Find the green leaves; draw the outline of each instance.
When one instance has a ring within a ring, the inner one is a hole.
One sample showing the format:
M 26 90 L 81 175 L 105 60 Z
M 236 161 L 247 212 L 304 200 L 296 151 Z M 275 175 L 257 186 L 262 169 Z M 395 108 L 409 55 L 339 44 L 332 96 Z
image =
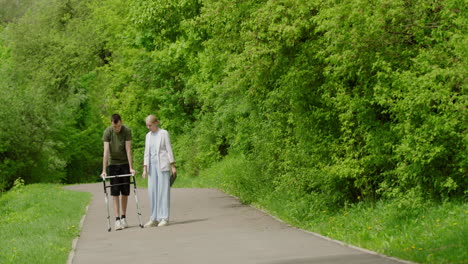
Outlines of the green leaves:
M 14 21 L 7 24 L 0 34 L 2 40 L 0 68 L 0 87 L 2 94 L 0 114 L 4 121 L 2 125 L 0 160 L 2 183 L 1 189 L 8 188 L 16 177 L 22 177 L 26 183 L 37 182 L 58 182 L 81 181 L 88 176 L 83 176 L 83 171 L 78 172 L 81 179 L 72 177 L 72 172 L 67 171 L 69 164 L 76 161 L 74 157 L 84 157 L 89 149 L 97 149 L 102 144 L 98 141 L 99 145 L 87 145 L 78 135 L 87 130 L 95 120 L 99 121 L 99 112 L 86 112 L 85 108 L 90 106 L 90 101 L 94 108 L 96 102 L 89 99 L 90 88 L 83 84 L 82 77 L 98 65 L 100 61 L 97 55 L 100 46 L 99 39 L 94 36 L 94 28 L 89 26 L 88 15 L 89 11 L 86 1 L 36 1 L 25 13 Z M 100 164 L 91 158 L 92 162 L 82 161 L 81 168 L 85 170 Z M 73 139 L 79 139 L 81 145 L 77 148 Z
M 55 1 L 49 5 L 40 1 L 16 23 L 7 25 L 4 30 L 0 52 L 2 60 L 1 76 L 11 76 L 0 81 L 0 86 L 7 94 L 3 100 L 14 102 L 12 108 L 2 107 L 2 117 L 21 127 L 11 116 L 23 116 L 23 122 L 33 123 L 41 140 L 0 141 L 0 152 L 9 154 L 1 158 L 5 175 L 33 164 L 55 171 L 57 180 L 78 181 L 78 171 L 84 170 L 91 174 L 100 158 L 100 134 L 109 115 L 118 112 L 133 130 L 135 149 L 142 148 L 146 129 L 142 120 L 149 114 L 157 114 L 163 127 L 170 131 L 179 164 L 191 175 L 198 175 L 201 171 L 233 156 L 254 162 L 263 183 L 271 190 L 288 193 L 311 203 L 319 197 L 326 200 L 310 206 L 334 206 L 362 200 L 375 200 L 385 197 L 401 197 L 409 190 L 422 198 L 448 198 L 462 195 L 466 185 L 467 150 L 466 121 L 466 64 L 465 3 L 457 0 L 437 1 L 414 0 L 410 1 L 337 1 L 275 0 L 253 1 L 169 0 Z M 36 146 L 30 150 L 34 157 L 23 162 L 14 155 L 13 146 L 24 146 L 21 141 Z M 247 192 L 246 197 L 254 197 L 252 189 L 244 188 L 240 178 L 228 180 L 233 189 Z M 12 125 L 4 125 L 6 138 L 13 133 Z M 71 148 L 73 152 L 63 155 L 57 154 Z M 25 103 L 26 98 L 35 105 Z

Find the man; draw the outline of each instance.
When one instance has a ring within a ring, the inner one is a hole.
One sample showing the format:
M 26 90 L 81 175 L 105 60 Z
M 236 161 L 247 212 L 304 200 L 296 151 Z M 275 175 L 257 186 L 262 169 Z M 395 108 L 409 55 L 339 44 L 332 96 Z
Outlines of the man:
M 104 131 L 102 140 L 104 144 L 103 167 L 101 176 L 104 180 L 107 175 L 106 168 L 108 169 L 109 176 L 127 174 L 136 174 L 132 167 L 132 155 L 131 146 L 132 136 L 130 128 L 123 125 L 120 115 L 114 114 L 111 118 L 111 126 Z M 121 177 L 117 178 L 111 178 L 110 181 L 111 185 L 122 183 L 128 183 L 123 185 L 113 186 L 111 188 L 111 196 L 113 196 L 114 206 L 114 212 L 116 217 L 115 230 L 119 230 L 128 227 L 126 219 L 126 213 L 128 197 L 130 192 L 130 177 Z M 122 215 L 120 215 L 120 205 L 121 203 Z

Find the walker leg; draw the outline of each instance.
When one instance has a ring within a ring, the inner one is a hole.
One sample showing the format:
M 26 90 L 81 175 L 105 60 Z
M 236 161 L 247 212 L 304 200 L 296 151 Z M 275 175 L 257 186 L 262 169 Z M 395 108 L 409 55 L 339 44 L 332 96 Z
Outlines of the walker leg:
M 110 216 L 108 202 L 108 196 L 106 192 L 105 203 L 106 201 L 107 213 L 107 220 L 108 232 L 111 232 L 110 220 Z
M 139 204 L 138 199 L 137 191 L 136 182 L 135 176 L 133 174 L 134 190 L 134 194 L 136 203 L 137 211 L 139 221 L 139 225 L 142 229 L 143 227 L 143 225 L 141 221 L 141 213 Z
M 103 181 L 105 196 L 105 200 L 107 211 L 107 220 L 108 232 L 111 232 L 110 219 L 109 205 L 108 200 L 108 193 L 107 193 L 105 181 Z

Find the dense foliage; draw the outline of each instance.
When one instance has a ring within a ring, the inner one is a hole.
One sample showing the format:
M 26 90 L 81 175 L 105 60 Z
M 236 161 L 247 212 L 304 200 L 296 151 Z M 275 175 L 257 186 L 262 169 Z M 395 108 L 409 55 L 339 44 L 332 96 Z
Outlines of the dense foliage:
M 7 188 L 19 175 L 28 182 L 43 181 L 75 182 L 92 179 L 99 171 L 102 148 L 100 139 L 109 115 L 117 111 L 134 131 L 135 163 L 141 163 L 141 150 L 146 129 L 142 120 L 150 113 L 156 113 L 172 136 L 179 165 L 185 175 L 197 177 L 200 171 L 227 159 L 234 160 L 242 173 L 234 173 L 225 179 L 227 187 L 250 203 L 277 192 L 305 208 L 334 207 L 364 199 L 373 201 L 383 198 L 399 198 L 403 205 L 413 206 L 423 199 L 446 199 L 466 196 L 468 168 L 468 113 L 466 51 L 466 2 L 459 0 L 356 0 L 350 1 L 308 0 L 192 0 L 102 0 L 60 0 L 48 1 L 36 0 L 21 12 L 0 13 L 1 25 L 0 51 L 1 127 L 0 150 L 1 188 Z M 1 5 L 10 8 L 18 2 L 2 0 Z

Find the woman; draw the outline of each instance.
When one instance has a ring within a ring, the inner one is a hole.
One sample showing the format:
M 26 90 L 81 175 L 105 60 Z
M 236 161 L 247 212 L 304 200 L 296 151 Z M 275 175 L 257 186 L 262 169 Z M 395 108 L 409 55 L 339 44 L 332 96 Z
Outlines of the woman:
M 150 219 L 145 225 L 145 227 L 162 226 L 168 225 L 169 221 L 170 189 L 170 168 L 173 174 L 176 174 L 176 170 L 174 158 L 168 132 L 165 130 L 158 127 L 159 121 L 154 115 L 150 115 L 145 119 L 147 128 L 150 130 L 146 135 L 144 156 L 144 166 L 142 176 L 145 180 L 149 170 L 148 181 L 148 190 L 150 202 L 150 210 L 151 215 Z

